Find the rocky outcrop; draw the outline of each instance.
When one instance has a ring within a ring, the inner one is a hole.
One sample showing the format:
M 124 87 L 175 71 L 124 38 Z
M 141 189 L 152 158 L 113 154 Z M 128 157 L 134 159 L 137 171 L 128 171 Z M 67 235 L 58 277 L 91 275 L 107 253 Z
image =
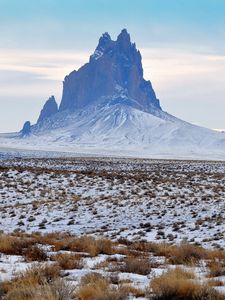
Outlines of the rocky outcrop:
M 31 125 L 30 121 L 26 121 L 23 126 L 22 130 L 21 131 L 21 136 L 24 137 L 29 136 L 31 133 Z
M 51 96 L 46 102 L 44 105 L 37 122 L 38 123 L 44 122 L 45 120 L 51 117 L 57 113 L 58 111 L 58 106 L 54 96 Z
M 88 105 L 102 101 L 107 101 L 111 103 L 116 103 L 120 102 L 125 103 L 146 112 L 151 112 L 154 110 L 161 110 L 159 102 L 152 87 L 151 83 L 143 78 L 143 72 L 141 54 L 136 48 L 135 44 L 131 43 L 130 36 L 125 28 L 119 35 L 116 41 L 113 41 L 108 33 L 104 33 L 100 39 L 97 47 L 93 55 L 91 55 L 89 62 L 78 70 L 73 72 L 66 76 L 63 85 L 63 94 L 60 106 L 58 111 L 75 111 Z

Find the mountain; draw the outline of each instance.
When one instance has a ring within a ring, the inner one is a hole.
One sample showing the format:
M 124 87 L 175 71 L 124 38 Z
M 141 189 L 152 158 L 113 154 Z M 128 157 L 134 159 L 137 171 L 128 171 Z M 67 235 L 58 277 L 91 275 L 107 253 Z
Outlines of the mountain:
M 100 38 L 97 47 L 87 63 L 78 70 L 74 71 L 64 78 L 62 99 L 59 108 L 53 95 L 49 98 L 42 109 L 36 124 L 32 125 L 27 121 L 20 133 L 0 136 L 0 144 L 10 145 L 15 143 L 23 148 L 74 152 L 78 153 L 127 155 L 148 157 L 152 157 L 213 158 L 225 159 L 225 134 L 208 129 L 196 126 L 181 120 L 163 111 L 151 83 L 143 78 L 142 58 L 126 29 L 123 29 L 114 42 L 108 33 L 104 33 Z
M 150 112 L 156 108 L 160 109 L 159 101 L 156 97 L 155 93 L 149 81 L 144 80 L 140 53 L 136 48 L 135 44 L 131 43 L 130 36 L 124 28 L 119 35 L 116 41 L 112 41 L 108 33 L 104 33 L 100 39 L 97 47 L 93 55 L 91 55 L 89 62 L 78 70 L 73 72 L 66 76 L 63 85 L 63 95 L 59 110 L 61 112 L 65 110 L 74 111 L 81 109 L 91 104 L 103 101 L 106 98 L 114 98 L 114 102 L 126 103 L 141 110 Z

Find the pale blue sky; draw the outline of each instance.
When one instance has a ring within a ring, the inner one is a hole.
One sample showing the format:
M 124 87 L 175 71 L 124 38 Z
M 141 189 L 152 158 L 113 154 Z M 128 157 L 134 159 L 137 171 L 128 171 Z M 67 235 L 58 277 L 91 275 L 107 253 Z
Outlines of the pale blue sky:
M 144 70 L 146 79 L 150 79 L 164 109 L 188 121 L 212 128 L 225 128 L 225 0 L 68 0 L 0 0 L 0 132 L 18 130 L 26 119 L 35 122 L 43 103 L 50 95 L 55 94 L 59 103 L 61 95 L 62 81 L 65 75 L 85 63 L 98 42 L 98 38 L 103 32 L 108 31 L 114 39 L 122 28 L 127 28 L 142 53 Z

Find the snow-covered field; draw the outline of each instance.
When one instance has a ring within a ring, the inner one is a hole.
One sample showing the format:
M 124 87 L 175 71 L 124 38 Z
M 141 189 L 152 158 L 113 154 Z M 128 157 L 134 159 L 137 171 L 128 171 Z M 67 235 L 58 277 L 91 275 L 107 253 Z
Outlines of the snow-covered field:
M 52 232 L 69 232 L 76 236 L 93 236 L 97 238 L 106 238 L 116 243 L 117 241 L 144 242 L 168 243 L 176 245 L 186 243 L 203 246 L 208 249 L 218 248 L 222 254 L 225 247 L 224 235 L 225 231 L 225 162 L 217 161 L 150 160 L 146 159 L 83 157 L 65 157 L 45 158 L 17 157 L 11 153 L 10 157 L 2 154 L 0 161 L 0 210 L 1 214 L 0 229 L 6 233 L 18 232 L 46 234 Z M 78 284 L 82 276 L 91 272 L 97 272 L 109 277 L 113 275 L 109 263 L 116 262 L 119 266 L 123 263 L 126 255 L 118 249 L 114 254 L 100 253 L 93 257 L 87 253 L 83 253 L 82 268 L 69 270 L 67 274 L 69 281 Z M 157 256 L 149 274 L 139 274 L 117 270 L 118 280 L 122 282 L 129 282 L 141 290 L 145 290 L 153 278 L 174 267 L 168 260 L 165 264 L 165 259 Z M 2 254 L 0 264 L 0 276 L 1 280 L 12 278 L 19 272 L 34 263 L 25 261 L 23 255 L 10 255 Z M 191 269 L 198 277 L 205 278 L 207 270 L 205 260 Z M 220 280 L 220 286 L 216 288 L 223 291 L 223 279 L 222 275 L 216 280 Z M 49 257 L 54 254 L 50 246 L 47 252 Z M 122 249 L 126 245 L 117 245 Z M 145 296 L 138 299 L 150 299 Z
M 149 241 L 168 241 L 179 242 L 183 240 L 199 243 L 208 247 L 214 246 L 225 247 L 224 239 L 225 197 L 225 162 L 142 160 L 120 159 L 110 158 L 32 159 L 26 159 L 2 160 L 1 165 L 0 188 L 0 200 L 1 214 L 0 229 L 10 231 L 17 228 L 30 232 L 39 230 L 43 232 L 65 230 L 77 234 L 87 234 L 104 235 L 111 238 L 125 237 L 131 240 L 145 239 Z

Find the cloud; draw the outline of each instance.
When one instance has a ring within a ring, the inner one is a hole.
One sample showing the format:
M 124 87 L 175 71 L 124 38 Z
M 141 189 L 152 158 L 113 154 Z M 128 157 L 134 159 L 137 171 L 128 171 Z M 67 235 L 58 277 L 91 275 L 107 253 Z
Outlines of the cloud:
M 50 80 L 55 80 L 62 81 L 65 75 L 69 73 L 74 69 L 78 68 L 88 60 L 88 54 L 83 52 L 76 52 L 62 51 L 58 52 L 48 51 L 39 51 L 29 50 L 31 51 L 1 49 L 0 52 L 0 71 L 22 72 L 27 73 L 33 74 L 36 78 L 40 78 Z
M 224 118 L 225 104 L 225 56 L 205 53 L 188 52 L 175 49 L 142 49 L 143 58 L 143 62 L 145 69 L 145 77 L 150 78 L 158 96 L 160 98 L 163 109 L 178 117 L 187 121 L 211 128 L 224 128 L 225 124 Z

